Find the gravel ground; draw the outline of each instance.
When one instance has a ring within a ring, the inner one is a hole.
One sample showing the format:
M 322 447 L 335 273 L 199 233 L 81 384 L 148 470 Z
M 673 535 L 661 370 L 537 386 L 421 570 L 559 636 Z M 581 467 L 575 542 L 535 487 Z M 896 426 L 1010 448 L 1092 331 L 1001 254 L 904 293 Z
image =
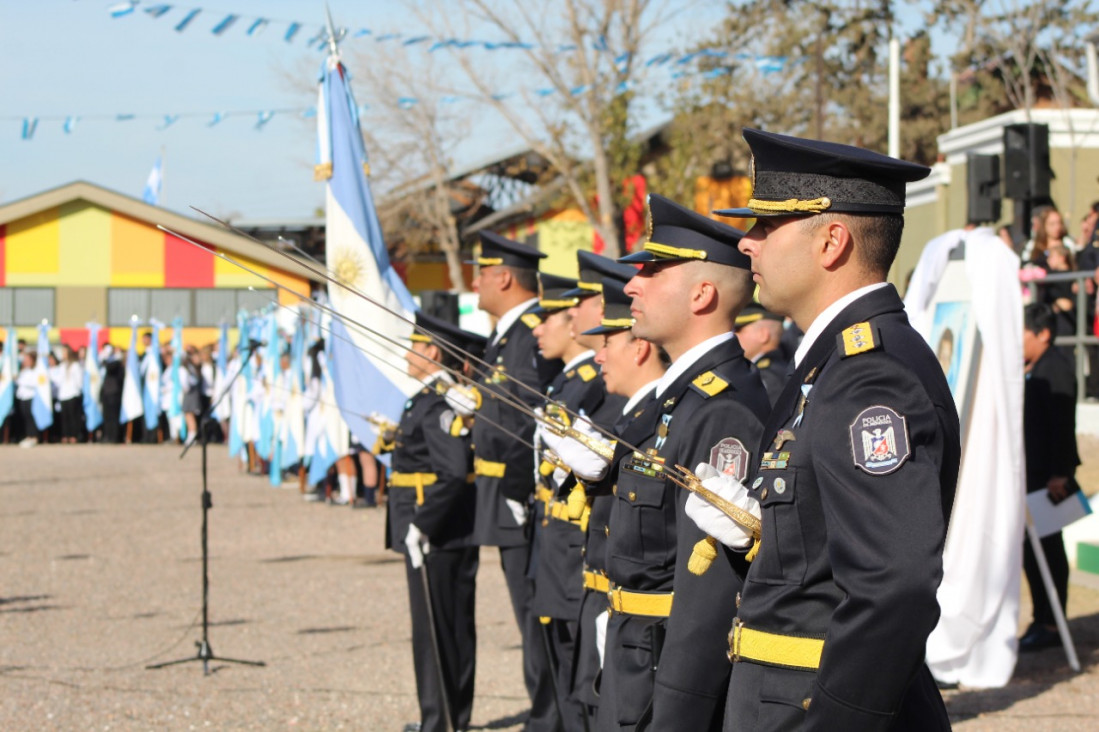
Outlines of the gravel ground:
M 0 730 L 299 729 L 397 730 L 416 717 L 404 572 L 398 556 L 383 550 L 384 511 L 303 503 L 296 488 L 274 489 L 264 479 L 240 474 L 220 446 L 210 451 L 210 641 L 216 654 L 266 662 L 263 669 L 213 660 L 209 677 L 197 661 L 149 671 L 146 664 L 196 656 L 195 642 L 201 637 L 200 456 L 196 450 L 180 462 L 177 448 L 165 446 L 57 446 L 0 450 Z M 1001 690 L 948 692 L 948 706 L 959 730 L 1093 730 L 1099 717 L 1099 590 L 1073 584 L 1068 612 L 1085 672 L 1073 676 L 1058 649 L 1021 658 L 1013 683 Z M 478 665 L 474 727 L 485 729 L 519 729 L 527 704 L 521 680 L 518 641 L 496 552 L 484 550 L 478 597 Z

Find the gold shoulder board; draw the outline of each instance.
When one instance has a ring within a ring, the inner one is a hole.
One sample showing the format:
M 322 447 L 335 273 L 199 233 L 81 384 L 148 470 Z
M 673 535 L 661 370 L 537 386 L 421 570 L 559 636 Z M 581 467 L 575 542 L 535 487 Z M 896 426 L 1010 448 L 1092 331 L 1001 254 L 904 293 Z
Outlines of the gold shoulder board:
M 844 358 L 875 350 L 881 347 L 876 331 L 868 322 L 859 322 L 843 330 L 839 337 L 838 347 L 842 352 Z
M 588 382 L 594 379 L 598 374 L 597 370 L 589 364 L 582 364 L 577 370 L 579 376 L 584 382 Z
M 702 374 L 692 381 L 692 385 L 707 396 L 711 397 L 725 390 L 728 386 L 728 382 L 719 377 L 711 371 Z
M 521 316 L 520 319 L 526 326 L 532 330 L 536 327 L 541 324 L 542 320 L 539 316 L 533 313 L 526 313 Z

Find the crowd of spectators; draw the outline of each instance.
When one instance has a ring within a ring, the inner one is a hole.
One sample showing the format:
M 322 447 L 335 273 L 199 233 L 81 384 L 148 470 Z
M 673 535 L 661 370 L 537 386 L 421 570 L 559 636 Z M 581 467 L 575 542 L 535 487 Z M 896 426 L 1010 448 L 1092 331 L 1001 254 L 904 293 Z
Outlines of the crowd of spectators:
M 170 343 L 151 350 L 151 334 L 144 334 L 137 354 L 139 391 L 147 381 L 150 367 L 159 375 L 159 413 L 153 421 L 143 416 L 123 422 L 123 394 L 126 377 L 127 351 L 106 343 L 99 351 L 98 405 L 103 420 L 89 432 L 85 412 L 87 347 L 75 349 L 62 343 L 46 352 L 53 418 L 50 427 L 38 430 L 32 406 L 39 390 L 38 360 L 42 355 L 20 338 L 16 343 L 19 365 L 15 380 L 15 402 L 10 414 L 0 422 L 2 442 L 28 447 L 50 443 L 149 444 L 171 442 L 183 444 L 188 436 L 197 436 L 201 419 L 240 366 L 237 352 L 228 355 L 228 373 L 217 373 L 217 345 L 185 346 L 178 370 L 170 369 L 174 356 Z M 215 411 L 203 425 L 210 443 L 223 443 L 228 439 L 231 415 L 235 411 L 242 423 L 243 446 L 239 453 L 241 470 L 301 490 L 306 500 L 358 507 L 373 507 L 384 490 L 384 475 L 372 454 L 351 437 L 348 453 L 337 460 L 320 481 L 310 484 L 304 459 L 272 470 L 271 459 L 256 447 L 262 440 L 258 416 L 266 407 L 282 413 L 292 392 L 290 354 L 285 348 L 269 383 L 262 366 L 263 356 L 256 352 L 250 389 L 237 389 L 226 395 L 224 408 Z M 303 422 L 313 418 L 321 401 L 320 374 L 324 367 L 323 342 L 318 342 L 306 357 L 307 384 L 303 392 Z M 232 402 L 238 399 L 245 402 L 244 408 L 233 410 Z M 0 342 L 0 355 L 8 344 Z
M 1084 336 L 1096 336 L 1099 323 L 1096 294 L 1099 289 L 1099 275 L 1095 274 L 1099 263 L 1099 201 L 1095 201 L 1079 221 L 1079 239 L 1072 239 L 1060 210 L 1051 204 L 1039 206 L 1033 212 L 1030 238 L 1021 249 L 1020 274 L 1025 304 L 1040 303 L 1050 307 L 1054 321 L 1054 338 L 1074 336 L 1082 319 Z M 1083 346 L 1087 357 L 1084 361 L 1086 401 L 1099 401 L 1099 345 Z M 1047 281 L 1048 275 L 1091 271 L 1092 275 L 1071 281 Z M 1075 346 L 1057 344 L 1064 354 L 1075 362 Z M 1007 244 L 1015 248 L 1006 226 L 999 231 Z M 1080 287 L 1084 288 L 1084 309 L 1079 308 Z

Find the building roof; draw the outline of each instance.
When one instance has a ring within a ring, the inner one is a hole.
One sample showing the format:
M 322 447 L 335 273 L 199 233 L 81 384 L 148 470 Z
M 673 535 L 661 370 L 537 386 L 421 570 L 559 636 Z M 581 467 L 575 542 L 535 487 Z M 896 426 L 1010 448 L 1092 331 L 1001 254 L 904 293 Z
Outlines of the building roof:
M 0 206 L 0 226 L 72 202 L 82 200 L 146 223 L 154 227 L 159 225 L 231 255 L 236 254 L 268 266 L 311 280 L 315 280 L 304 266 L 295 266 L 296 258 L 292 261 L 262 244 L 234 233 L 216 224 L 209 223 L 185 216 L 86 181 L 76 181 L 21 199 Z

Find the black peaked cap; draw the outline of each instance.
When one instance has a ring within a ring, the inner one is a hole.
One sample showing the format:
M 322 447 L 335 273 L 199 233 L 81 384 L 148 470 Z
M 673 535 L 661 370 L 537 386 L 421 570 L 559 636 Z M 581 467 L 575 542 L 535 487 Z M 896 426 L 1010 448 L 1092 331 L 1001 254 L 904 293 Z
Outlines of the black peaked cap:
M 484 267 L 496 265 L 504 265 L 513 267 L 537 270 L 539 261 L 547 256 L 535 248 L 509 239 L 490 231 L 483 231 L 479 233 L 480 243 L 480 251 L 475 255 L 475 259 L 466 262 Z
M 604 278 L 627 282 L 636 275 L 637 270 L 633 265 L 619 263 L 609 258 L 581 249 L 577 254 L 579 274 L 579 280 L 576 288 L 565 293 L 565 297 L 575 297 L 582 298 L 598 295 L 602 290 L 602 282 Z
M 539 272 L 538 276 L 539 282 L 539 297 L 538 306 L 534 313 L 544 315 L 575 306 L 579 301 L 577 297 L 566 295 L 570 291 L 577 288 L 577 279 L 563 277 L 547 273 Z
M 641 263 L 657 261 L 707 261 L 747 269 L 751 268 L 750 259 L 739 251 L 738 245 L 745 232 L 691 210 L 657 194 L 649 194 L 647 202 L 648 216 L 648 240 L 641 251 L 622 257 L 617 261 L 625 263 Z
M 441 348 L 450 345 L 477 355 L 482 355 L 487 344 L 487 337 L 464 330 L 449 321 L 418 311 L 415 316 L 416 329 L 411 337 L 413 341 L 437 343 L 442 340 Z
M 605 278 L 602 282 L 603 314 L 600 326 L 584 331 L 583 335 L 590 335 L 607 334 L 630 329 L 634 323 L 634 319 L 631 313 L 632 298 L 624 292 L 625 283 L 617 279 Z
M 784 317 L 767 309 L 759 303 L 751 302 L 745 306 L 735 320 L 735 328 L 739 328 L 750 323 L 756 322 L 760 320 L 772 320 L 780 322 L 784 322 Z
M 753 154 L 752 179 L 753 193 L 747 207 L 714 211 L 719 215 L 735 217 L 764 217 L 837 213 L 903 214 L 906 184 L 923 179 L 930 174 L 930 168 L 894 158 L 866 149 L 838 143 L 806 139 L 745 128 L 743 135 Z

